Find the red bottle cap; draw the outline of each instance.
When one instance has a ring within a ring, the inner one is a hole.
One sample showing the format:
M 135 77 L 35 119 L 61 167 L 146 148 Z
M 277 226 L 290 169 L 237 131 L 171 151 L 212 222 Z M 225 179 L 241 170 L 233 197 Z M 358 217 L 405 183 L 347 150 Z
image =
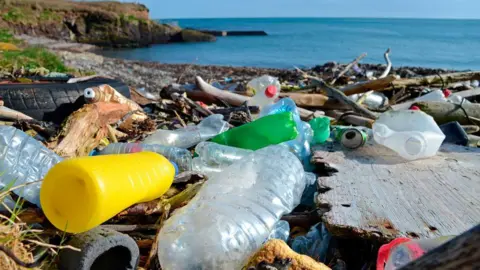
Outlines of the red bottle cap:
M 407 238 L 396 238 L 389 243 L 381 246 L 378 252 L 376 267 L 376 270 L 384 270 L 384 266 L 388 259 L 390 255 L 391 250 L 399 244 L 411 241 L 411 239 Z
M 453 92 L 448 89 L 445 89 L 443 92 L 444 95 L 447 99 L 452 93 Z
M 269 98 L 273 98 L 276 94 L 277 92 L 277 88 L 275 87 L 277 86 L 271 85 L 267 87 L 265 91 L 265 95 Z
M 411 105 L 410 110 L 414 110 L 418 111 L 422 110 L 417 106 L 412 106 Z

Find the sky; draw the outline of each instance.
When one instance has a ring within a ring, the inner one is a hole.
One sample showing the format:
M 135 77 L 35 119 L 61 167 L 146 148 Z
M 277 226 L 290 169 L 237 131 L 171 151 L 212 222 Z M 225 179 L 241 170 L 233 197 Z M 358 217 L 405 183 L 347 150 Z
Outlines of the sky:
M 386 17 L 415 18 L 465 18 L 480 19 L 480 0 L 141 0 L 137 2 L 145 4 L 150 10 L 151 18 L 157 19 L 178 18 L 223 18 L 234 17 L 238 18 L 255 17 L 367 17 L 382 18 Z

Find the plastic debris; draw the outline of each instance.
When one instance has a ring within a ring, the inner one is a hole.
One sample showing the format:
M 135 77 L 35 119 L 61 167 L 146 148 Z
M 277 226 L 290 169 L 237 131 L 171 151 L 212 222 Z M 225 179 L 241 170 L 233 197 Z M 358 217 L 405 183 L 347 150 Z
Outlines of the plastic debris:
M 432 117 L 421 111 L 408 110 L 410 111 L 390 111 L 381 115 L 373 125 L 373 132 L 375 141 L 395 151 L 405 159 L 412 160 L 434 156 L 445 138 L 445 136 Z
M 140 153 L 117 155 L 109 155 L 69 159 L 55 165 L 46 175 L 40 191 L 40 201 L 44 212 L 49 221 L 58 229 L 73 233 L 79 233 L 87 231 L 99 225 L 126 208 L 140 202 L 147 202 L 160 197 L 168 190 L 172 183 L 175 173 L 175 168 L 166 158 L 158 154 L 150 152 L 140 152 Z
M 296 157 L 283 147 L 277 146 L 270 146 L 255 152 L 225 169 L 222 173 L 214 174 L 204 185 L 197 195 L 188 205 L 177 211 L 166 222 L 159 233 L 158 250 L 158 255 L 162 269 L 192 269 L 196 268 L 221 269 L 240 269 L 249 256 L 258 249 L 267 238 L 282 215 L 290 212 L 298 205 L 305 186 L 303 167 Z
M 223 120 L 223 115 L 217 115 L 212 115 L 206 118 L 196 126 L 188 126 L 184 128 L 175 130 L 158 130 L 153 134 L 146 138 L 143 142 L 149 144 L 157 144 L 165 146 L 172 146 L 182 148 L 188 148 L 194 146 L 199 143 L 210 139 L 218 134 L 222 134 L 229 129 L 228 123 Z

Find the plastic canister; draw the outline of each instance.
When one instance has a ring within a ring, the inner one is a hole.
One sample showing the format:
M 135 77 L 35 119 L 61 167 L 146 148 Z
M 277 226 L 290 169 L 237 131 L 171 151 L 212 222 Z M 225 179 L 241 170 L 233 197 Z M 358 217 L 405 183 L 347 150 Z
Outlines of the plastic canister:
M 411 110 L 403 110 L 399 111 L 390 111 L 382 114 L 373 125 L 373 133 L 375 141 L 393 150 L 405 159 L 412 160 L 434 156 L 440 147 L 445 137 L 442 131 L 431 116 L 421 111 Z
M 150 201 L 163 195 L 172 184 L 175 173 L 175 167 L 164 157 L 154 152 L 138 152 L 140 153 L 75 158 L 62 161 L 54 166 L 47 174 L 42 184 L 40 192 L 40 201 L 44 212 L 49 221 L 57 228 L 72 233 L 79 233 L 87 231 L 99 225 L 135 203 Z

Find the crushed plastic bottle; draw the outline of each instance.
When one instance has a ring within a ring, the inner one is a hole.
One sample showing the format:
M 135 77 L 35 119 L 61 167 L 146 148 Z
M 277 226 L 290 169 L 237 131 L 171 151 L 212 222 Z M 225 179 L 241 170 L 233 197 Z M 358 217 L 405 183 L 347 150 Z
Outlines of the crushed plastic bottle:
M 447 89 L 446 88 L 443 92 L 445 97 L 446 97 L 447 101 L 456 104 L 461 104 L 462 102 L 465 104 L 470 104 L 471 102 L 461 96 L 454 94 L 451 91 Z
M 280 113 L 288 112 L 292 113 L 299 135 L 293 140 L 288 141 L 282 144 L 286 146 L 303 162 L 307 162 L 310 155 L 311 155 L 310 142 L 312 142 L 314 135 L 314 133 L 309 123 L 301 121 L 299 112 L 297 107 L 294 101 L 290 98 L 283 98 L 276 103 L 266 107 L 260 112 L 260 117 L 264 117 L 268 115 L 272 115 Z
M 159 234 L 158 249 L 158 256 L 162 269 L 168 270 L 195 269 L 240 269 L 251 254 L 255 252 L 269 236 L 275 225 L 283 215 L 290 212 L 299 204 L 305 185 L 303 166 L 296 157 L 284 147 L 278 146 L 269 146 L 253 153 L 225 169 L 223 172 L 215 174 L 205 183 L 197 195 L 184 207 L 178 210 L 166 221 Z
M 285 241 L 283 242 L 287 242 L 289 238 L 290 232 L 290 226 L 288 222 L 284 220 L 281 220 L 276 223 L 274 228 L 270 234 L 266 241 L 270 240 L 271 239 L 279 239 Z
M 192 166 L 192 156 L 188 150 L 176 147 L 166 146 L 155 144 L 133 143 L 112 143 L 102 150 L 98 152 L 98 155 L 109 155 L 130 153 L 134 153 L 147 151 L 154 152 L 160 154 L 176 164 L 178 166 L 179 172 L 183 172 L 191 170 Z
M 211 139 L 211 141 L 219 144 L 241 148 L 245 149 L 256 150 L 263 148 L 267 146 L 277 144 L 294 139 L 298 136 L 299 132 L 297 130 L 293 114 L 289 112 L 284 112 L 263 117 L 254 121 L 232 129 L 218 135 Z
M 223 120 L 223 115 L 215 114 L 216 115 L 211 115 L 204 119 L 196 126 L 188 126 L 184 128 L 175 130 L 158 130 L 153 134 L 146 138 L 142 143 L 151 144 L 157 144 L 165 146 L 172 146 L 182 148 L 189 148 L 199 143 L 199 142 L 208 140 L 211 138 L 228 130 L 229 127 L 227 122 Z
M 389 111 L 380 115 L 373 125 L 373 133 L 375 141 L 393 150 L 405 159 L 412 160 L 434 156 L 437 152 L 443 141 L 445 136 L 439 127 L 431 116 L 421 111 L 411 110 L 403 110 L 401 111 Z
M 258 106 L 261 110 L 265 106 L 269 105 L 274 103 L 277 98 L 278 98 L 281 87 L 280 83 L 277 78 L 267 75 L 262 76 L 252 80 L 247 84 L 247 88 L 253 88 L 255 92 L 255 95 L 249 99 L 248 104 L 250 106 Z
M 408 264 L 408 263 L 417 259 L 423 255 L 453 238 L 453 236 L 444 236 L 439 238 L 429 239 L 420 239 L 398 238 L 388 244 L 382 245 L 378 252 L 377 263 L 376 270 L 397 270 Z
M 173 181 L 175 173 L 175 167 L 164 157 L 154 152 L 140 152 L 138 153 L 74 158 L 62 161 L 49 170 L 45 177 L 40 190 L 40 199 L 43 210 L 49 221 L 58 229 L 73 233 L 79 233 L 87 231 L 99 225 L 135 203 L 147 202 L 160 197 L 169 189 Z
M 195 151 L 198 155 L 201 160 L 207 165 L 215 167 L 225 167 L 230 165 L 240 160 L 253 152 L 252 150 L 244 149 L 228 146 L 218 144 L 211 142 L 201 142 L 196 146 Z
M 379 109 L 388 106 L 389 102 L 389 100 L 383 93 L 379 92 L 373 92 L 368 95 L 363 103 L 365 105 L 369 108 L 372 109 Z M 358 101 L 364 94 L 354 94 L 354 95 L 347 96 L 354 101 Z
M 63 159 L 55 153 L 44 146 L 39 142 L 22 131 L 10 126 L 0 126 L 0 153 L 1 157 L 0 170 L 0 188 L 4 188 L 13 183 L 13 187 L 24 184 L 42 180 L 51 167 L 63 160 Z M 14 190 L 13 192 L 28 201 L 40 207 L 40 201 L 39 196 L 41 183 L 39 182 Z

